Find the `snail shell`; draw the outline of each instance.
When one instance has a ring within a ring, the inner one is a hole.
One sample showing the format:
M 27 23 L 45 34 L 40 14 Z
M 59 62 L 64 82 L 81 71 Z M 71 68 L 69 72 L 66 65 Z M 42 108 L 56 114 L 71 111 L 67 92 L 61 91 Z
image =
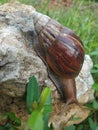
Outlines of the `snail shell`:
M 76 87 L 74 78 L 78 75 L 82 67 L 84 59 L 84 50 L 82 42 L 76 34 L 71 30 L 66 27 L 62 26 L 61 24 L 47 16 L 42 14 L 35 11 L 34 12 L 33 18 L 34 20 L 35 29 L 38 35 L 38 38 L 39 42 L 37 42 L 34 46 L 35 49 L 37 53 L 47 66 L 50 79 L 53 81 L 57 88 L 60 93 L 65 101 L 69 103 L 77 102 L 76 95 Z

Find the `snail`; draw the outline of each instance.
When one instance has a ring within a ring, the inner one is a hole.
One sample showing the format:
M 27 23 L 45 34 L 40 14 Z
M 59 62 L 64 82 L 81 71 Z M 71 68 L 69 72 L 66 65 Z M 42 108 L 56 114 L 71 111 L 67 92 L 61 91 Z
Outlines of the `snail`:
M 80 39 L 73 31 L 66 27 L 61 25 L 60 23 L 55 20 L 54 20 L 47 16 L 37 12 L 38 11 L 34 11 L 33 16 L 35 28 L 36 31 L 38 36 L 38 41 L 40 42 L 36 42 L 34 45 L 34 48 L 36 52 L 38 55 L 46 65 L 48 70 L 48 73 L 49 77 L 55 85 L 63 100 L 66 104 L 77 103 L 78 105 L 78 102 L 76 96 L 76 90 L 75 77 L 78 76 L 79 73 L 82 67 L 84 59 L 84 49 L 82 41 Z

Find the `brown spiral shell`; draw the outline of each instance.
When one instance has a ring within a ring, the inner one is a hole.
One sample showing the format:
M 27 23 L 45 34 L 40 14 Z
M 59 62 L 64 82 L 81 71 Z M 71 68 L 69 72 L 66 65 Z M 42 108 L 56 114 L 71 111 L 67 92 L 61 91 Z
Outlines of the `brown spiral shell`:
M 50 18 L 48 22 L 40 31 L 38 36 L 40 43 L 39 41 L 40 47 L 41 47 L 43 51 L 45 56 L 45 60 L 50 67 L 57 75 L 61 76 L 65 76 L 67 78 L 71 78 L 76 77 L 79 73 L 81 69 L 84 59 L 84 50 L 82 42 L 79 38 L 79 37 L 75 35 L 75 33 L 66 27 L 65 27 L 61 25 L 56 21 L 51 19 Z

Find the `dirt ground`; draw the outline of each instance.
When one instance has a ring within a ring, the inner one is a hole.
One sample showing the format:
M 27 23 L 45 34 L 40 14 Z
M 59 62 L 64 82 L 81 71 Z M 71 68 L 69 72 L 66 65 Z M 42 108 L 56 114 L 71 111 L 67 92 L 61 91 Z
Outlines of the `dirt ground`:
M 26 101 L 25 97 L 23 97 L 13 98 L 6 95 L 1 95 L 0 93 L 0 125 L 3 125 L 4 122 L 2 122 L 2 114 L 6 112 L 14 112 L 17 117 L 21 119 L 22 124 L 20 128 L 20 130 L 23 130 L 25 125 L 25 123 L 28 119 L 29 115 L 27 111 L 25 101 Z

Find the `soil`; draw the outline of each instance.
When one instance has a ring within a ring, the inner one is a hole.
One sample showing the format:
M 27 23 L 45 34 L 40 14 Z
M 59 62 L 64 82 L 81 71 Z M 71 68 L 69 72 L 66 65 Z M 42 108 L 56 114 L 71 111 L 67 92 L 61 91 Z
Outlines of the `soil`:
M 14 112 L 16 116 L 17 117 L 21 119 L 21 120 L 22 126 L 21 124 L 20 130 L 23 130 L 25 125 L 25 123 L 28 119 L 29 115 L 26 108 L 25 99 L 24 97 L 15 98 L 7 96 L 8 95 L 1 95 L 0 93 L 0 125 L 3 125 L 4 122 L 2 122 L 2 114 L 6 112 Z

